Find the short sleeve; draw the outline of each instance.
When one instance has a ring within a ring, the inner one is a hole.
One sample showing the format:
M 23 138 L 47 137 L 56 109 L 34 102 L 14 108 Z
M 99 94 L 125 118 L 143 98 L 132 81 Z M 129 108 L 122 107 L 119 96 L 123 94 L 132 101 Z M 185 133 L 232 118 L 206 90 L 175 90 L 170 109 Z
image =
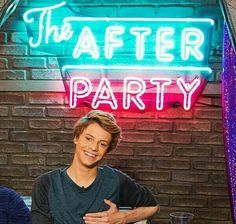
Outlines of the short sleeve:
M 120 188 L 119 203 L 119 207 L 130 207 L 134 208 L 135 207 L 139 207 L 156 206 L 157 202 L 155 198 L 152 194 L 146 187 L 142 186 L 137 183 L 130 177 L 126 174 L 118 170 L 118 174 L 120 179 Z
M 9 190 L 9 194 L 8 209 L 8 224 L 29 224 L 31 223 L 30 216 L 30 212 L 28 208 L 21 197 L 13 190 Z
M 53 222 L 50 213 L 48 198 L 49 184 L 50 186 L 49 178 L 48 174 L 44 174 L 36 179 L 33 186 L 32 195 L 32 204 L 31 208 L 32 224 L 52 224 Z

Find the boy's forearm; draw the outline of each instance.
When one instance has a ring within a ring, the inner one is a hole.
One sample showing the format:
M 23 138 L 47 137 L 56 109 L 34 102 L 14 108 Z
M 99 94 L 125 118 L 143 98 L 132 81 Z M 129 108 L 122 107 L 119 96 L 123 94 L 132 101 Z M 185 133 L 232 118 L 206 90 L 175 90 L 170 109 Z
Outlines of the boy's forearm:
M 141 207 L 136 208 L 132 210 L 126 211 L 124 213 L 124 223 L 128 223 L 135 222 L 142 220 L 144 220 L 158 212 L 159 212 L 160 208 L 160 207 L 158 204 L 157 206 Z

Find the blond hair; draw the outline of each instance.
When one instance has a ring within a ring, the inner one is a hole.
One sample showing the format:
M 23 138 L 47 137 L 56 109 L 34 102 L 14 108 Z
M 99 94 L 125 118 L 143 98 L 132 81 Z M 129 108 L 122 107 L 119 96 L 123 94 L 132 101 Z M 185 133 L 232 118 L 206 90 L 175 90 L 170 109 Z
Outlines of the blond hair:
M 118 126 L 114 117 L 111 113 L 109 113 L 99 110 L 93 110 L 88 113 L 88 114 L 77 121 L 74 126 L 74 138 L 80 137 L 78 136 L 83 133 L 83 132 L 90 124 L 95 123 L 99 124 L 103 129 L 111 134 L 112 138 L 111 142 L 108 149 L 108 152 L 116 148 L 120 140 L 121 136 L 121 128 Z

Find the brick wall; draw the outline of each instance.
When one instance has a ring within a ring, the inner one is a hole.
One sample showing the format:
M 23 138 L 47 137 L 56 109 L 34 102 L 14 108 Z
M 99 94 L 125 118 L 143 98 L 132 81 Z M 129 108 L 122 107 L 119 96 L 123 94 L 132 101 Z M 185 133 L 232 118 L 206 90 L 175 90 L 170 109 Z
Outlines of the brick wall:
M 154 111 L 142 113 L 126 112 L 114 112 L 123 130 L 123 139 L 118 149 L 106 157 L 103 162 L 120 169 L 126 172 L 140 183 L 148 187 L 156 196 L 161 206 L 161 213 L 153 219 L 154 223 L 168 223 L 168 216 L 171 211 L 189 211 L 195 214 L 195 224 L 232 224 L 231 218 L 224 159 L 224 151 L 222 133 L 221 102 L 220 88 L 222 52 L 222 16 L 217 2 L 213 0 L 201 1 L 197 0 L 187 1 L 154 1 L 150 0 L 144 1 L 139 0 L 133 1 L 118 0 L 87 1 L 81 0 L 77 1 L 67 1 L 83 15 L 102 16 L 169 17 L 171 12 L 176 11 L 171 16 L 184 17 L 210 17 L 216 20 L 211 48 L 210 64 L 213 70 L 213 74 L 204 92 L 194 107 L 189 111 L 185 111 L 179 107 L 173 108 L 159 112 Z M 29 48 L 25 27 L 19 18 L 24 10 L 30 6 L 37 6 L 37 1 L 28 1 L 24 0 L 0 31 L 0 183 L 13 188 L 22 194 L 30 194 L 33 181 L 38 175 L 58 167 L 62 167 L 70 164 L 74 150 L 72 142 L 72 127 L 75 121 L 90 109 L 83 107 L 71 110 L 68 105 L 68 100 L 64 92 L 60 91 L 58 77 L 61 77 L 56 56 L 48 55 Z M 42 5 L 49 1 L 40 1 Z

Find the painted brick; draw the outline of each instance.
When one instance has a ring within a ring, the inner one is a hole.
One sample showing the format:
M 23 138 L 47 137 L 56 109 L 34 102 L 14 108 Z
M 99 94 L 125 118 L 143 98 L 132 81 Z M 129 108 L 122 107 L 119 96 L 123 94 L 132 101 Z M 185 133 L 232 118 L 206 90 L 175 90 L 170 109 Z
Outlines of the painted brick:
M 10 41 L 13 43 L 28 43 L 29 39 L 28 34 L 25 32 L 12 32 L 10 36 Z
M 6 20 L 6 22 L 4 24 L 4 30 L 6 30 L 10 32 L 15 32 L 20 30 L 21 31 L 26 32 L 26 28 L 25 24 L 23 20 L 19 18 L 22 13 L 24 12 L 19 12 L 19 10 L 16 10 L 14 14 L 15 14 L 13 18 L 12 16 L 11 19 Z M 18 14 L 18 17 L 15 15 Z M 20 9 L 19 7 L 18 9 Z
M 155 168 L 167 169 L 171 169 L 178 170 L 178 169 L 182 170 L 186 169 L 185 170 L 190 168 L 190 161 L 186 160 L 177 160 L 172 158 L 168 160 L 166 159 L 159 159 L 161 160 L 155 159 L 153 160 L 153 164 Z
M 156 198 L 156 199 L 161 207 L 164 206 L 168 206 L 170 204 L 169 199 L 169 198 L 164 195 L 164 196 L 159 194 Z M 162 223 L 160 221 L 159 219 L 159 223 Z M 152 220 L 153 222 L 153 217 Z
M 227 220 L 227 218 L 228 218 L 230 214 L 229 210 L 225 210 L 225 209 L 220 208 L 218 209 L 211 209 L 210 211 L 208 210 L 209 211 L 203 210 L 196 210 L 195 213 L 196 217 L 201 217 L 201 219 L 206 220 L 212 220 L 221 221 L 222 224 L 223 224 L 222 222 L 223 220 Z M 214 221 L 213 223 L 215 223 Z
M 214 98 L 212 99 L 213 103 L 213 105 L 220 107 L 222 106 L 222 98 L 220 97 L 218 98 Z
M 0 44 L 7 43 L 7 33 L 3 32 L 0 32 Z
M 171 131 L 173 129 L 172 126 L 172 122 L 164 121 L 155 121 L 148 120 L 144 121 L 136 122 L 135 128 L 138 130 L 151 130 L 156 131 L 154 130 L 161 131 Z
M 71 143 L 72 144 L 63 144 L 63 150 L 62 148 L 63 153 L 67 153 L 74 154 L 75 150 L 75 145 Z
M 0 155 L 0 165 L 6 165 L 7 163 L 7 156 L 5 155 Z
M 144 119 L 144 118 L 146 119 L 150 118 L 154 118 L 156 117 L 155 112 L 145 112 L 145 114 L 141 113 L 127 112 L 120 112 L 119 116 L 123 118 L 132 118 L 132 120 L 135 116 L 136 119 Z
M 47 60 L 47 67 L 52 69 L 59 68 L 59 63 L 57 58 L 55 57 L 48 57 Z
M 191 134 L 175 133 L 159 133 L 158 136 L 159 141 L 162 143 L 175 143 L 190 144 L 191 142 Z
M 169 109 L 164 112 L 166 113 L 159 113 L 158 116 L 159 118 L 176 119 L 180 119 L 178 118 L 185 119 L 189 119 L 193 117 L 193 112 L 192 110 L 186 111 L 183 109 L 179 107 L 180 108 L 169 108 Z
M 66 119 L 68 120 L 64 120 L 65 125 L 65 129 L 68 129 L 73 130 L 73 128 L 75 124 L 78 120 L 79 119 Z
M 164 145 L 166 146 L 155 145 L 153 144 L 149 146 L 139 146 L 134 148 L 134 154 L 140 156 L 151 156 L 155 157 L 159 156 L 164 157 L 170 157 L 172 154 L 172 150 L 173 152 L 172 146 Z
M 1 178 L 2 177 L 24 177 L 26 173 L 26 171 L 25 167 L 9 166 L 5 166 L 7 167 L 0 167 Z
M 195 12 L 194 11 L 194 7 L 190 7 L 183 5 L 182 6 L 178 5 L 174 6 L 168 5 L 161 5 L 158 9 L 157 13 L 158 17 L 163 18 L 169 18 L 171 14 L 172 19 L 173 18 L 178 17 L 193 17 Z
M 12 120 L 12 119 L 10 120 L 1 120 L 0 124 L 0 128 L 8 128 L 21 129 L 25 127 L 25 121 L 23 120 L 16 119 Z
M 224 147 L 222 146 L 214 146 L 213 149 L 213 156 L 215 157 L 224 158 Z
M 72 141 L 71 142 L 73 141 L 73 136 L 72 132 L 66 132 L 60 131 L 62 132 L 49 132 L 47 133 L 47 137 L 48 141 L 58 141 L 62 142 L 61 141 L 65 142 L 69 141 L 68 142 Z
M 229 198 L 227 199 L 228 198 L 219 197 L 215 197 L 211 199 L 209 203 L 211 207 L 216 208 L 225 208 L 230 207 L 230 203 Z
M 156 11 L 155 7 L 151 6 L 151 5 L 133 6 L 129 5 L 131 6 L 122 6 L 119 8 L 118 15 L 120 17 L 135 17 L 133 18 L 140 17 L 146 18 L 154 17 L 155 15 L 155 11 Z
M 141 143 L 144 142 L 149 143 L 154 142 L 154 134 L 152 133 L 136 132 L 124 132 L 122 135 L 122 142 L 137 142 Z
M 36 164 L 40 165 L 44 165 L 45 163 L 45 157 L 40 156 L 26 155 L 12 155 L 11 158 L 13 164 L 19 164 L 32 165 Z
M 9 55 L 16 56 L 27 55 L 27 46 L 21 45 L 0 45 L 0 55 L 5 55 L 3 56 Z
M 194 115 L 196 118 L 207 119 L 220 119 L 218 120 L 222 119 L 222 110 L 217 108 L 211 109 L 205 109 L 201 108 L 203 109 L 196 109 Z
M 118 125 L 120 126 L 122 130 L 131 130 L 135 128 L 135 123 L 138 121 L 134 120 L 128 120 L 124 121 L 124 120 L 121 121 L 122 120 L 118 121 Z
M 3 80 L 25 80 L 27 77 L 27 71 L 23 70 L 0 70 L 0 79 Z
M 212 105 L 212 98 L 210 97 L 203 96 L 205 97 L 200 96 L 197 100 L 196 105 L 199 106 Z
M 0 58 L 0 67 L 1 69 L 8 68 L 8 59 L 4 58 Z
M 169 181 L 171 177 L 171 176 L 170 172 L 164 171 L 148 171 L 148 173 L 145 171 L 139 171 L 139 170 L 135 172 L 135 179 L 137 180 L 141 180 L 158 181 Z
M 9 186 L 9 183 L 8 178 L 0 178 L 1 185 L 4 186 Z M 1 9 L 0 8 L 0 10 L 1 10 Z
M 124 5 L 129 4 L 129 5 L 134 4 L 135 5 L 140 4 L 140 0 L 135 0 L 131 1 L 127 0 L 102 0 L 102 3 L 105 4 L 126 4 Z M 84 1 L 86 0 L 82 0 Z
M 202 144 L 219 145 L 223 145 L 223 138 L 222 134 L 208 133 L 210 134 L 206 133 L 202 133 L 201 135 L 194 134 L 192 137 L 193 141 L 193 144 Z
M 0 153 L 12 153 L 10 154 L 17 153 L 21 153 L 25 152 L 25 146 L 24 144 L 14 143 L 4 142 L 6 143 L 0 143 Z
M 12 179 L 11 183 L 13 187 L 19 189 L 30 190 L 32 189 L 33 181 L 33 180 L 24 179 L 20 178 L 22 179 Z
M 173 180 L 178 181 L 186 182 L 199 183 L 207 182 L 209 178 L 208 179 L 208 174 L 206 173 L 198 173 L 200 172 L 195 173 L 191 172 L 192 173 L 185 171 L 177 171 L 179 172 L 174 171 L 173 172 L 172 176 Z
M 49 156 L 48 155 L 46 164 L 49 165 L 58 165 L 67 166 L 71 164 L 72 160 L 72 155 L 68 154 L 69 155 L 57 156 Z
M 0 140 L 8 140 L 8 131 L 0 131 Z
M 137 150 L 135 149 L 137 148 L 133 149 L 135 148 L 129 146 L 129 145 L 126 146 L 122 144 L 121 146 L 119 145 L 116 149 L 111 151 L 110 153 L 109 151 L 109 155 L 112 157 L 114 155 L 124 155 L 122 156 L 126 155 L 129 156 L 134 155 L 134 150 Z
M 22 94 L 6 93 L 1 93 L 0 96 L 0 104 L 4 104 L 6 105 L 11 104 L 9 105 L 14 104 L 24 104 L 25 102 L 25 96 Z
M 204 186 L 202 185 L 200 186 L 195 186 L 195 193 L 201 195 L 210 195 L 214 196 L 215 195 L 220 196 L 224 196 L 222 195 L 228 196 L 228 190 L 226 186 L 215 186 L 217 185 L 211 186 L 206 186 L 208 185 Z
M 21 106 L 17 106 L 12 108 L 12 114 L 13 116 L 30 117 L 43 117 L 44 115 L 44 108 L 40 107 L 29 107 Z
M 148 159 L 132 159 L 128 158 L 126 159 L 120 159 L 119 162 L 119 167 L 124 168 L 151 168 L 152 166 L 152 161 L 151 161 Z
M 61 73 L 59 69 L 32 69 L 31 74 L 32 72 L 32 79 L 41 80 L 61 80 L 62 78 L 62 77 Z
M 12 140 L 15 141 L 27 142 L 30 141 L 43 141 L 45 140 L 44 133 L 35 131 L 14 131 L 10 133 L 11 137 Z
M 48 107 L 47 110 L 47 116 L 52 117 L 74 117 L 79 118 L 83 115 L 83 111 L 82 111 L 79 109 L 71 109 L 67 107 Z
M 181 184 L 182 185 L 178 184 L 175 184 L 169 183 L 167 184 L 162 184 L 158 185 L 158 192 L 162 194 L 175 194 L 182 195 L 191 194 L 191 185 Z
M 113 5 L 115 6 L 101 6 L 100 4 L 100 7 L 94 6 L 86 6 L 82 8 L 81 8 L 80 12 L 84 15 L 88 16 L 88 17 L 96 15 L 98 17 L 117 17 L 117 6 Z
M 42 119 L 30 119 L 29 122 L 29 127 L 33 129 L 60 129 L 62 126 L 62 121 L 60 120 Z
M 55 94 L 49 93 L 45 93 L 41 94 L 37 93 L 33 93 L 29 94 L 29 103 L 32 104 L 44 104 L 51 105 L 49 104 L 56 105 L 60 105 L 64 103 L 64 94 L 58 93 L 53 93 Z
M 50 153 L 48 154 L 55 153 L 59 153 L 61 152 L 61 148 L 62 148 L 60 144 L 44 143 L 28 143 L 27 148 L 27 152 L 32 153 Z
M 46 68 L 46 58 L 42 57 L 16 57 L 12 59 L 12 63 L 13 67 L 18 68 Z
M 175 129 L 178 131 L 190 131 L 205 132 L 209 132 L 211 129 L 211 123 L 209 122 L 193 121 L 178 121 L 176 122 L 175 123 Z
M 221 132 L 222 134 L 223 130 L 223 126 L 222 121 L 218 121 L 220 122 L 212 122 L 212 130 L 216 132 Z
M 218 184 L 223 184 L 227 183 L 227 179 L 226 172 L 222 173 L 214 173 L 210 174 L 210 179 L 213 183 Z
M 34 177 L 35 178 L 47 172 L 51 171 L 52 168 L 51 167 L 49 168 L 50 167 L 40 166 L 28 166 L 28 172 L 30 177 Z
M 208 202 L 206 198 L 202 198 L 194 196 L 187 196 L 183 197 L 185 196 L 177 197 L 179 196 L 174 196 L 173 198 L 172 196 L 171 202 L 171 206 L 178 207 L 186 207 L 190 208 L 193 207 L 197 208 L 195 207 L 199 207 L 201 208 L 206 207 Z
M 218 162 L 212 161 L 208 159 L 209 160 L 203 161 L 193 161 L 193 165 L 194 169 L 203 170 L 218 170 L 220 171 L 225 170 L 225 162 Z
M 8 116 L 8 107 L 2 107 L 1 105 L 0 110 L 0 117 Z
M 204 148 L 200 148 L 199 146 L 183 146 L 179 147 L 177 146 L 175 150 L 175 155 L 179 156 L 196 157 L 209 157 L 211 154 L 211 150 L 212 152 L 211 148 L 205 147 L 204 145 Z
M 30 48 L 29 51 L 29 55 L 32 56 L 50 56 L 55 55 L 62 56 L 66 56 L 64 52 L 65 52 L 65 47 L 63 46 L 58 46 L 58 45 L 56 46 L 52 44 L 48 45 L 46 45 L 40 46 L 40 50 L 39 50 L 35 48 Z M 71 57 L 71 54 L 70 55 Z

